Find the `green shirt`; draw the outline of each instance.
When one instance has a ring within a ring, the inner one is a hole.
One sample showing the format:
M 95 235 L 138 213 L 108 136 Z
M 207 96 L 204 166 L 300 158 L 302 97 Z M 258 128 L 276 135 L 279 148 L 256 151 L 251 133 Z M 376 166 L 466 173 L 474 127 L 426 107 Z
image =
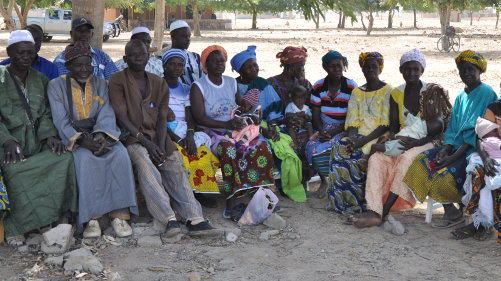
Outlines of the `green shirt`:
M 48 80 L 43 74 L 31 68 L 26 79 L 26 85 L 20 85 L 26 89 L 26 94 L 32 113 L 34 125 L 32 125 L 23 107 L 15 85 L 8 71 L 6 66 L 0 66 L 0 161 L 3 162 L 4 154 L 4 150 L 3 146 L 7 140 L 14 140 L 19 144 L 25 157 L 29 157 L 41 151 L 46 139 L 53 136 L 57 136 L 57 132 L 53 124 L 49 105 L 46 93 Z

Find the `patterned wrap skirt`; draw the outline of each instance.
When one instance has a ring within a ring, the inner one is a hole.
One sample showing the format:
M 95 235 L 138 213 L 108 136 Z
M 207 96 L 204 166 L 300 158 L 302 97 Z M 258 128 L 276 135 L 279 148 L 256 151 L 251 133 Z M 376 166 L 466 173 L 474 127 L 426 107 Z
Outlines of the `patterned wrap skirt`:
M 252 194 L 260 187 L 268 187 L 274 185 L 273 171 L 274 163 L 271 147 L 264 137 L 260 136 L 249 143 L 249 145 L 240 145 L 225 137 L 211 135 L 213 144 L 214 153 L 219 160 L 222 172 L 223 180 L 222 191 L 229 199 L 233 197 L 239 197 Z
M 467 162 L 465 156 L 445 168 L 435 172 L 433 168 L 437 165 L 435 160 L 442 147 L 438 147 L 426 151 L 418 156 L 411 165 L 404 178 L 404 182 L 410 188 L 417 200 L 424 202 L 428 196 L 437 202 L 444 203 L 457 203 L 461 202 L 463 187 L 466 177 L 466 168 Z
M 347 133 L 341 133 L 332 139 L 333 144 L 331 152 L 330 161 L 329 186 L 328 191 L 329 201 L 327 209 L 338 213 L 359 213 L 365 211 L 366 205 L 364 194 L 364 187 L 366 179 L 366 172 L 360 162 L 364 156 L 363 152 L 359 149 L 351 154 L 347 153 Z

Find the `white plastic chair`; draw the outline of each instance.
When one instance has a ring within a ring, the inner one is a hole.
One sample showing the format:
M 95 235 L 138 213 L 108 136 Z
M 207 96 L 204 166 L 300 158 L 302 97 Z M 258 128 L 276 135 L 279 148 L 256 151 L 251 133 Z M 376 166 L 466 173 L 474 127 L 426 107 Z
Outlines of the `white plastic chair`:
M 427 197 L 427 207 L 425 219 L 425 223 L 430 224 L 432 220 L 433 211 L 443 206 L 441 205 L 443 204 L 438 203 L 431 198 L 432 197 Z

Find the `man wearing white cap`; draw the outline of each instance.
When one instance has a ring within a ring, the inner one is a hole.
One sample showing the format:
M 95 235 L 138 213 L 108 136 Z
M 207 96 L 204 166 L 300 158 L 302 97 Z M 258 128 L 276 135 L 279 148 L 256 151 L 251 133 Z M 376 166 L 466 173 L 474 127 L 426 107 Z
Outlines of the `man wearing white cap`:
M 7 53 L 12 62 L 7 66 L 0 66 L 0 165 L 2 169 L 3 179 L 10 197 L 11 209 L 5 220 L 5 235 L 9 244 L 18 246 L 24 242 L 24 234 L 33 230 L 41 228 L 57 221 L 62 213 L 69 211 L 76 211 L 76 182 L 72 155 L 64 153 L 65 149 L 59 138 L 51 117 L 51 113 L 46 94 L 48 80 L 46 76 L 32 68 L 32 62 L 36 55 L 35 42 L 30 32 L 26 30 L 12 31 L 8 40 Z
M 130 40 L 137 39 L 143 42 L 146 46 L 149 53 L 150 51 L 150 47 L 152 40 L 150 33 L 150 30 L 146 27 L 141 26 L 135 27 L 132 31 L 132 35 Z M 145 71 L 152 73 L 161 77 L 163 77 L 163 68 L 162 61 L 158 57 L 154 56 L 150 56 L 150 57 L 146 66 Z M 121 71 L 129 66 L 127 64 L 123 59 L 121 59 L 115 63 L 119 71 Z
M 201 78 L 203 73 L 200 62 L 200 55 L 196 53 L 188 51 L 187 50 L 190 44 L 191 30 L 189 26 L 184 20 L 178 20 L 171 23 L 170 28 L 170 32 L 172 44 L 171 48 L 180 49 L 185 52 L 187 58 L 184 73 L 181 77 L 182 82 L 190 86 L 194 82 Z
M 29 31 L 32 35 L 35 42 L 35 48 L 36 56 L 32 63 L 32 67 L 42 73 L 50 80 L 58 77 L 59 73 L 58 69 L 53 63 L 42 57 L 38 55 L 39 51 L 40 51 L 44 35 L 41 27 L 35 24 L 30 24 L 25 29 Z M 0 62 L 0 65 L 7 65 L 11 63 L 10 58 L 8 58 Z

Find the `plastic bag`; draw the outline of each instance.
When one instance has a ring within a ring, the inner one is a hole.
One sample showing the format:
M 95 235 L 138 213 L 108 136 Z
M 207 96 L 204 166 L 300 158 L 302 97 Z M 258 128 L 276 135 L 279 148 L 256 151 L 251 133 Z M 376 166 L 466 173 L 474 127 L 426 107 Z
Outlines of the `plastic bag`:
M 251 200 L 247 206 L 244 213 L 237 224 L 241 225 L 253 225 L 260 224 L 270 216 L 278 203 L 278 198 L 271 190 L 266 188 L 260 187 L 256 192 Z

